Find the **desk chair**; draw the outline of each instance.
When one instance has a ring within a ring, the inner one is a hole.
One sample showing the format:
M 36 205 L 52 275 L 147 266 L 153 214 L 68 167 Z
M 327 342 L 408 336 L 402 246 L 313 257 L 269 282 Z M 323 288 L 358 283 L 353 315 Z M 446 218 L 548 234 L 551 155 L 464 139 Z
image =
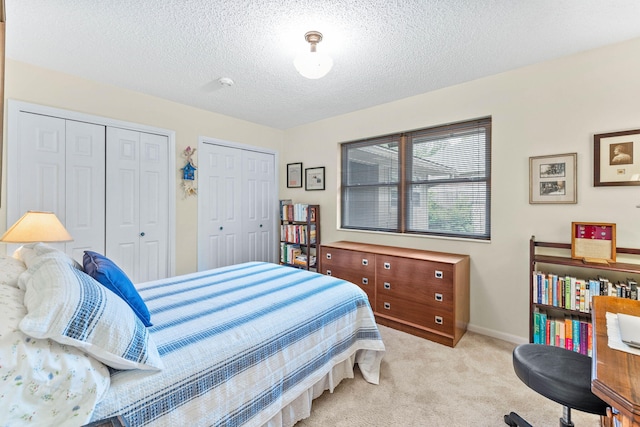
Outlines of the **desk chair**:
M 571 409 L 574 409 L 603 416 L 606 414 L 607 404 L 591 392 L 591 358 L 585 355 L 562 348 L 537 344 L 523 344 L 516 347 L 513 352 L 513 362 L 515 373 L 528 387 L 563 406 L 563 416 L 559 421 L 560 427 L 573 427 L 574 425 L 571 420 Z M 505 423 L 512 427 L 533 427 L 515 412 L 504 416 Z

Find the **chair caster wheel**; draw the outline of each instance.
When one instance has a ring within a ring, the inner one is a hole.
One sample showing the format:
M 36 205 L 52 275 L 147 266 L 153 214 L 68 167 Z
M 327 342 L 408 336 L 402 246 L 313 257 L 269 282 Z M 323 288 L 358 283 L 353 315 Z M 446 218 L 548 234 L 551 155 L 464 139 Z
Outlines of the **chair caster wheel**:
M 505 424 L 509 425 L 511 427 L 517 427 L 517 424 L 513 421 L 511 419 L 509 415 L 504 415 L 504 420 Z

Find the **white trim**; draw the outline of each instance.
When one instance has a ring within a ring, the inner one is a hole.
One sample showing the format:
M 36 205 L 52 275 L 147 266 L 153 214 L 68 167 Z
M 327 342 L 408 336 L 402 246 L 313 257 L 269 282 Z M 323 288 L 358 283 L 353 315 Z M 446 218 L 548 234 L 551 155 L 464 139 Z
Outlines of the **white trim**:
M 7 160 L 15 158 L 17 149 L 18 115 L 21 111 L 31 113 L 96 124 L 105 126 L 121 128 L 166 136 L 168 140 L 168 167 L 169 190 L 168 200 L 169 204 L 168 221 L 168 254 L 169 260 L 168 273 L 170 277 L 175 275 L 175 239 L 176 231 L 175 227 L 176 197 L 176 176 L 175 131 L 141 124 L 52 107 L 35 104 L 9 99 L 8 103 L 7 158 L 6 164 L 7 170 L 7 186 L 17 181 L 17 165 L 13 165 Z M 9 218 L 21 216 L 12 210 L 14 206 L 18 206 L 17 199 L 11 200 L 7 197 L 7 228 L 9 228 Z M 12 191 L 14 197 L 18 197 L 17 191 Z M 7 190 L 7 194 L 12 193 Z
M 491 329 L 486 328 L 470 324 L 468 324 L 467 329 L 472 332 L 491 337 L 516 344 L 520 344 L 529 343 L 528 339 L 523 337 L 505 333 Z

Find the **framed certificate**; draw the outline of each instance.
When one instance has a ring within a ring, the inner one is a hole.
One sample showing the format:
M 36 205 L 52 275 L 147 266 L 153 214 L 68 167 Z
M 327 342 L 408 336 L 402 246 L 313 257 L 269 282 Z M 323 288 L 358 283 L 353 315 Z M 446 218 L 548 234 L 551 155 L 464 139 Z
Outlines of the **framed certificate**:
M 572 234 L 571 255 L 573 259 L 581 259 L 585 262 L 607 263 L 616 261 L 616 225 L 612 223 L 590 223 L 572 222 Z

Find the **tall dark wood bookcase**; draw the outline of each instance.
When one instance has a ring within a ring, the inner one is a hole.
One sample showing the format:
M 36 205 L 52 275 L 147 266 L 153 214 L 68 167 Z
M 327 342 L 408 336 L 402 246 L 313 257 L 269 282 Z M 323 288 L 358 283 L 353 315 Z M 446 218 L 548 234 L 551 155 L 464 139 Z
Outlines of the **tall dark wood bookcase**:
M 294 204 L 289 205 L 281 205 L 280 214 L 280 264 L 313 271 L 319 271 L 320 226 L 320 205 Z M 306 256 L 306 263 L 290 255 L 298 250 L 301 255 Z M 283 208 L 283 206 L 291 206 L 291 208 Z
M 576 310 L 571 310 L 558 306 L 536 302 L 533 295 L 534 287 L 534 272 L 541 271 L 548 273 L 564 274 L 568 271 L 575 275 L 581 274 L 583 280 L 593 277 L 612 275 L 619 276 L 623 275 L 636 281 L 640 280 L 640 249 L 616 247 L 616 254 L 635 259 L 638 258 L 638 263 L 620 262 L 612 262 L 607 264 L 597 263 L 586 263 L 582 260 L 571 258 L 571 243 L 557 243 L 537 241 L 533 235 L 530 240 L 529 287 L 530 308 L 529 313 L 529 341 L 534 343 L 534 312 L 539 311 L 555 318 L 574 318 L 587 322 L 591 322 L 591 310 L 587 312 Z M 541 248 L 551 250 L 554 254 L 545 254 Z

